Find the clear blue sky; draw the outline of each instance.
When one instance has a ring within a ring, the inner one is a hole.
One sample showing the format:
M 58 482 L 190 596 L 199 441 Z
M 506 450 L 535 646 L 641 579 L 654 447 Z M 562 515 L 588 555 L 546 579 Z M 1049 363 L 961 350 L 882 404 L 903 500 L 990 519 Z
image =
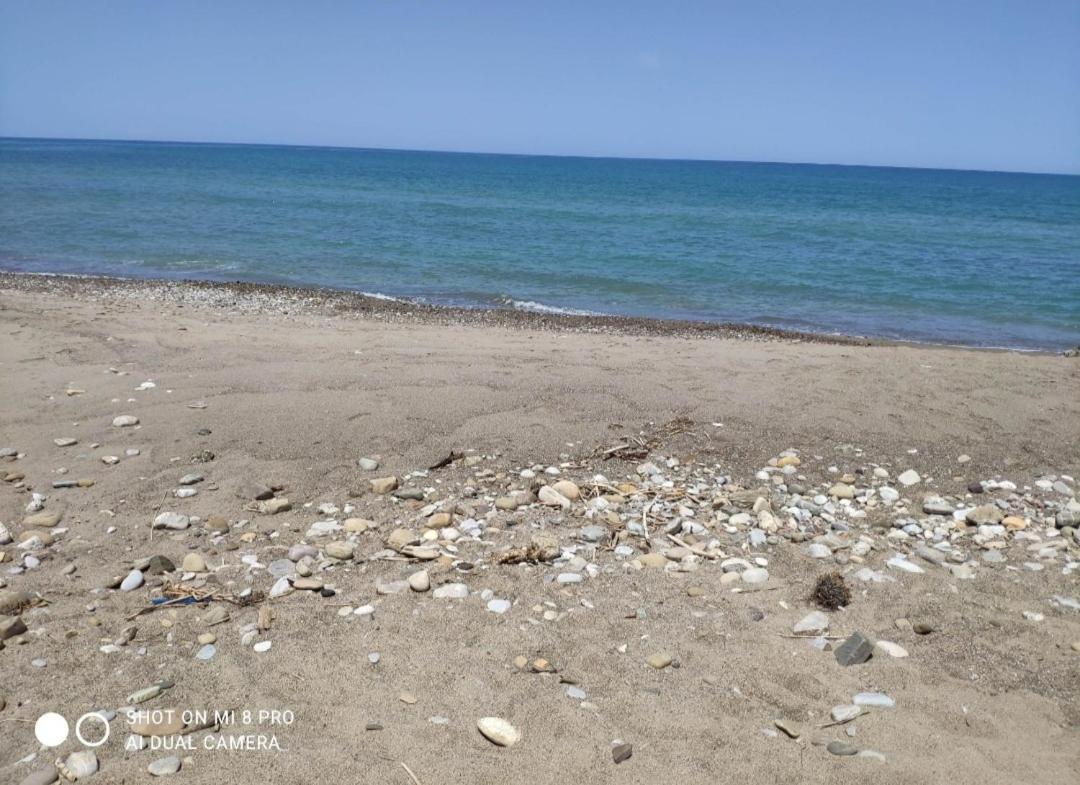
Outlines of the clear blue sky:
M 339 0 L 100 0 L 0 0 L 0 135 L 281 143 L 503 152 L 851 163 L 1080 173 L 1080 0 L 956 1 L 793 0 L 725 2 L 561 0 Z

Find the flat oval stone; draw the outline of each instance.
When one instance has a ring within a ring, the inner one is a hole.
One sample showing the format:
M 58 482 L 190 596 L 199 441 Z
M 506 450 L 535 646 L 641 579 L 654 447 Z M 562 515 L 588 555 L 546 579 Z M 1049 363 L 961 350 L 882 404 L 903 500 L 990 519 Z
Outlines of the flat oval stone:
M 57 770 L 52 767 L 39 770 L 31 773 L 21 780 L 19 785 L 51 785 L 57 781 L 59 777 Z
M 512 746 L 520 740 L 520 732 L 506 720 L 498 717 L 483 717 L 478 720 L 477 725 L 478 729 L 482 735 L 497 746 L 506 747 Z
M 152 762 L 148 765 L 147 769 L 150 774 L 154 776 L 164 776 L 176 773 L 180 768 L 180 760 L 177 756 L 173 755 Z
M 862 692 L 857 694 L 853 698 L 853 703 L 857 706 L 863 706 L 877 708 L 895 708 L 895 701 L 886 694 L 878 692 Z
M 127 592 L 132 591 L 142 586 L 144 579 L 143 573 L 138 570 L 131 570 L 123 580 L 120 585 L 120 590 Z
M 50 511 L 46 510 L 27 516 L 23 519 L 24 526 L 38 527 L 43 528 L 51 528 L 58 525 L 64 514 L 58 511 Z
M 178 709 L 153 710 L 150 721 L 144 722 L 137 722 L 129 724 L 129 731 L 134 734 L 142 736 L 167 736 L 177 734 L 185 727 L 181 717 L 182 712 Z

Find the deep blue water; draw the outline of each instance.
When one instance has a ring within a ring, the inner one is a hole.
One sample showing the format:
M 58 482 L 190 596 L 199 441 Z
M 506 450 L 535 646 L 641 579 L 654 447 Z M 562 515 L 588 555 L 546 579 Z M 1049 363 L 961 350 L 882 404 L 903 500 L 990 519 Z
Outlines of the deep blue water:
M 1080 345 L 1080 176 L 752 163 L 569 158 L 293 147 L 0 139 L 0 269 L 309 284 L 352 289 L 443 304 L 562 309 L 658 317 L 745 322 L 811 330 L 949 343 L 1052 349 Z

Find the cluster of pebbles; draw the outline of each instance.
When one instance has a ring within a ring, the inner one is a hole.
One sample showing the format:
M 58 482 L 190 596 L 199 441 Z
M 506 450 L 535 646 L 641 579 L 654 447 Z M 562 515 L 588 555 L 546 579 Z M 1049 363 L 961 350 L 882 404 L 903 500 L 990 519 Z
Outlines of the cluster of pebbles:
M 153 647 L 178 643 L 168 631 L 163 642 L 140 639 L 137 618 L 155 614 L 167 631 L 178 614 L 197 614 L 201 629 L 190 653 L 193 660 L 210 661 L 223 646 L 249 649 L 252 657 L 273 657 L 275 607 L 286 597 L 309 596 L 311 602 L 334 602 L 340 619 L 371 618 L 384 595 L 413 595 L 436 602 L 476 602 L 486 613 L 511 614 L 516 603 L 482 587 L 485 574 L 498 569 L 569 589 L 604 576 L 647 570 L 675 573 L 716 571 L 719 585 L 732 592 L 765 591 L 775 579 L 775 554 L 785 548 L 857 585 L 902 580 L 936 569 L 959 581 L 977 581 L 985 570 L 1059 571 L 1067 576 L 1080 567 L 1080 509 L 1075 478 L 1062 474 L 1016 479 L 1001 477 L 966 479 L 968 456 L 959 456 L 949 486 L 967 488 L 961 493 L 940 493 L 940 482 L 912 467 L 898 471 L 866 459 L 858 448 L 846 447 L 830 458 L 787 450 L 749 477 L 734 477 L 717 464 L 682 460 L 657 449 L 632 457 L 615 449 L 578 459 L 565 454 L 555 463 L 512 467 L 496 455 L 454 454 L 443 465 L 398 476 L 382 474 L 379 456 L 358 456 L 354 486 L 336 498 L 300 500 L 276 479 L 215 476 L 212 453 L 196 456 L 199 471 L 179 471 L 160 509 L 145 511 L 146 553 L 130 562 L 115 564 L 114 576 L 94 591 L 85 607 L 101 628 L 101 656 L 151 655 Z M 0 479 L 9 492 L 25 497 L 23 519 L 0 523 L 0 659 L 29 656 L 37 667 L 47 667 L 46 640 L 33 629 L 50 598 L 37 590 L 37 575 L 54 569 L 69 575 L 79 567 L 63 553 L 69 531 L 62 494 L 92 492 L 93 477 L 51 480 L 46 487 L 20 471 L 21 447 L 0 448 Z M 907 657 L 901 645 L 854 634 L 833 648 L 827 612 L 815 610 L 796 622 L 791 633 L 834 655 L 843 666 L 857 666 L 876 653 Z M 93 751 L 77 751 L 29 774 L 23 784 L 92 778 L 101 764 Z M 868 712 L 894 709 L 891 696 L 862 692 L 830 712 L 838 729 Z M 523 734 L 502 717 L 479 717 L 475 729 L 495 745 L 511 748 Z M 116 593 L 142 597 L 142 612 L 120 624 L 98 620 Z M 813 740 L 834 755 L 886 759 L 880 751 L 859 749 L 850 738 L 818 738 Z M 108 723 L 133 705 L 157 699 L 172 686 L 164 681 L 128 696 L 127 703 L 101 713 Z M 1077 598 L 1057 593 L 1029 617 L 1080 611 Z M 216 731 L 167 724 L 131 729 L 132 737 Z M 186 500 L 214 492 L 219 514 L 202 517 L 185 510 Z M 800 724 L 780 717 L 765 732 L 797 740 L 804 736 Z M 176 755 L 147 763 L 152 775 L 170 775 L 186 764 Z M 680 664 L 672 653 L 652 650 L 642 664 L 660 671 Z M 153 549 L 167 537 L 188 549 L 179 564 Z M 99 471 L 139 457 L 138 449 L 100 457 Z M 551 672 L 550 662 L 520 656 L 513 665 L 522 671 Z M 614 764 L 630 758 L 632 746 L 618 738 L 611 743 Z M 139 417 L 122 413 L 110 421 L 115 429 L 141 428 Z M 57 436 L 48 450 L 82 447 L 73 437 Z M 544 619 L 557 618 L 558 608 L 535 606 Z M 569 682 L 568 695 L 586 702 L 585 691 Z

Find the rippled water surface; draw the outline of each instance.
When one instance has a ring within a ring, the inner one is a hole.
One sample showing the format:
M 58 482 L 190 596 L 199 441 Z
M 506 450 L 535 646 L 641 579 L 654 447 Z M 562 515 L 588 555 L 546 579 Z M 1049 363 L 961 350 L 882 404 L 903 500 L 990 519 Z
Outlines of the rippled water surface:
M 331 286 L 444 304 L 515 307 L 738 322 L 945 343 L 1057 349 L 1080 344 L 1080 177 L 812 165 L 566 158 L 266 146 L 22 140 L 0 140 L 0 269 L 271 282 Z

